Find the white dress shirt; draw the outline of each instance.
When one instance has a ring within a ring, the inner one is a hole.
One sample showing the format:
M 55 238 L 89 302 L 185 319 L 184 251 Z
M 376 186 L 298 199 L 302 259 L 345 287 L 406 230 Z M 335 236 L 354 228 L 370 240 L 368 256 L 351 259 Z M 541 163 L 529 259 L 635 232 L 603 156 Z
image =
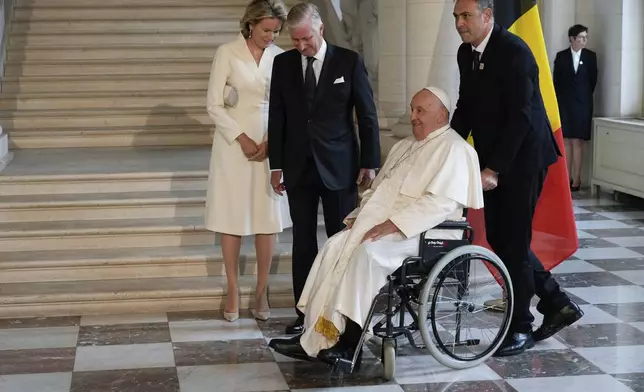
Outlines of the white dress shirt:
M 316 80 L 316 84 L 318 82 L 326 54 L 327 48 L 327 43 L 323 38 L 322 44 L 318 52 L 313 56 L 316 60 L 312 64 Z M 303 73 L 305 79 L 307 64 L 307 56 L 302 55 L 301 57 Z
M 571 49 L 573 62 L 573 66 L 576 74 L 580 63 L 581 49 L 578 51 L 577 52 L 572 49 L 572 46 Z
M 480 54 L 479 58 L 482 58 L 483 53 L 490 39 L 494 27 L 492 25 L 492 27 L 484 39 L 478 47 L 473 46 L 472 44 L 472 50 L 475 51 L 479 52 Z

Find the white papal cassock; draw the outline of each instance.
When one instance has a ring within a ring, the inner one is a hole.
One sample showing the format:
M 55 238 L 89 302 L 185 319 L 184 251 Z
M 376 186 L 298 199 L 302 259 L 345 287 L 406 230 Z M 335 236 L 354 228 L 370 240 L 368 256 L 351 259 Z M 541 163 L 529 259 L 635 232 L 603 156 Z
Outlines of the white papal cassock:
M 360 206 L 346 218 L 357 218 L 351 229 L 340 232 L 328 239 L 314 263 L 297 306 L 305 315 L 305 331 L 299 341 L 307 354 L 314 357 L 320 351 L 336 344 L 345 327 L 345 315 L 363 328 L 372 301 L 386 282 L 386 277 L 400 267 L 405 257 L 418 254 L 419 234 L 447 220 L 461 220 L 463 208 L 483 208 L 483 195 L 478 158 L 474 149 L 453 130 L 447 126 L 433 132 L 419 142 L 412 136 L 396 143 L 370 189 L 364 193 Z M 377 241 L 360 242 L 368 230 L 389 219 L 403 232 L 386 236 Z M 446 239 L 461 238 L 462 232 L 451 230 L 430 230 L 427 237 Z

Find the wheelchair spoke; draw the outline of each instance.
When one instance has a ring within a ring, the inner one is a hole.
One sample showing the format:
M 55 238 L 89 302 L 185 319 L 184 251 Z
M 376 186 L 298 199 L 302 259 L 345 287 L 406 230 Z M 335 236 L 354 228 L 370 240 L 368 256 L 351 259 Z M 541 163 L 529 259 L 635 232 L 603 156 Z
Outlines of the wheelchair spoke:
M 428 272 L 410 271 L 404 268 L 400 275 L 394 274 L 389 277 L 389 285 L 378 296 L 386 306 L 373 314 L 368 321 L 375 335 L 400 348 L 412 349 L 425 348 L 443 365 L 459 369 L 470 367 L 485 361 L 499 346 L 508 329 L 513 296 L 508 273 L 502 262 L 492 253 L 481 247 L 467 245 L 453 250 L 432 261 L 422 258 L 422 262 L 427 261 Z M 502 299 L 503 307 L 485 305 L 490 299 Z M 374 301 L 373 310 L 378 301 Z
M 468 271 L 475 270 L 471 264 L 479 260 L 473 259 L 456 260 L 450 264 L 447 270 L 442 271 L 434 282 L 428 282 L 434 286 L 433 295 L 431 299 L 432 314 L 426 328 L 434 330 L 434 341 L 438 348 L 449 356 L 464 361 L 473 360 L 489 353 L 489 349 L 495 345 L 498 340 L 499 333 L 509 318 L 507 314 L 500 312 L 490 312 L 491 307 L 485 305 L 486 301 L 492 298 L 503 298 L 504 291 L 498 283 L 496 270 L 483 280 L 478 276 L 473 280 Z M 488 271 L 482 264 L 478 271 Z

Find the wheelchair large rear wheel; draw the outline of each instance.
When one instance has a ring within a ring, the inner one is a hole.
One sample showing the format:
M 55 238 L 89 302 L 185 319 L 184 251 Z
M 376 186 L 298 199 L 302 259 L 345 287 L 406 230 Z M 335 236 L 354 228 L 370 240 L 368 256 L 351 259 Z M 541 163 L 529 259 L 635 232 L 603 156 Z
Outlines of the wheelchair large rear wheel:
M 444 255 L 431 270 L 419 297 L 419 328 L 423 341 L 434 358 L 443 365 L 455 369 L 463 369 L 477 366 L 492 356 L 502 343 L 509 330 L 513 307 L 513 293 L 511 281 L 508 271 L 499 257 L 487 249 L 476 245 L 467 245 L 455 249 Z M 485 308 L 485 301 L 491 299 L 501 299 L 504 305 L 504 312 L 493 311 Z M 490 327 L 494 323 L 499 323 L 497 327 Z M 467 324 L 472 320 L 472 325 Z M 469 286 L 478 285 L 474 288 Z

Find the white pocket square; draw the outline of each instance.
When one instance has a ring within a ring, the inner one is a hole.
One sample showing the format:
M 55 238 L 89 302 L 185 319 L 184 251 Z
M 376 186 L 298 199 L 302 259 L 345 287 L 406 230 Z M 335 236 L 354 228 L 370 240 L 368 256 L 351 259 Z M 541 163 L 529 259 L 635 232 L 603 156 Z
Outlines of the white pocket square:
M 339 77 L 341 78 L 337 78 L 334 82 L 333 84 L 338 84 L 343 83 L 345 82 L 344 77 Z

